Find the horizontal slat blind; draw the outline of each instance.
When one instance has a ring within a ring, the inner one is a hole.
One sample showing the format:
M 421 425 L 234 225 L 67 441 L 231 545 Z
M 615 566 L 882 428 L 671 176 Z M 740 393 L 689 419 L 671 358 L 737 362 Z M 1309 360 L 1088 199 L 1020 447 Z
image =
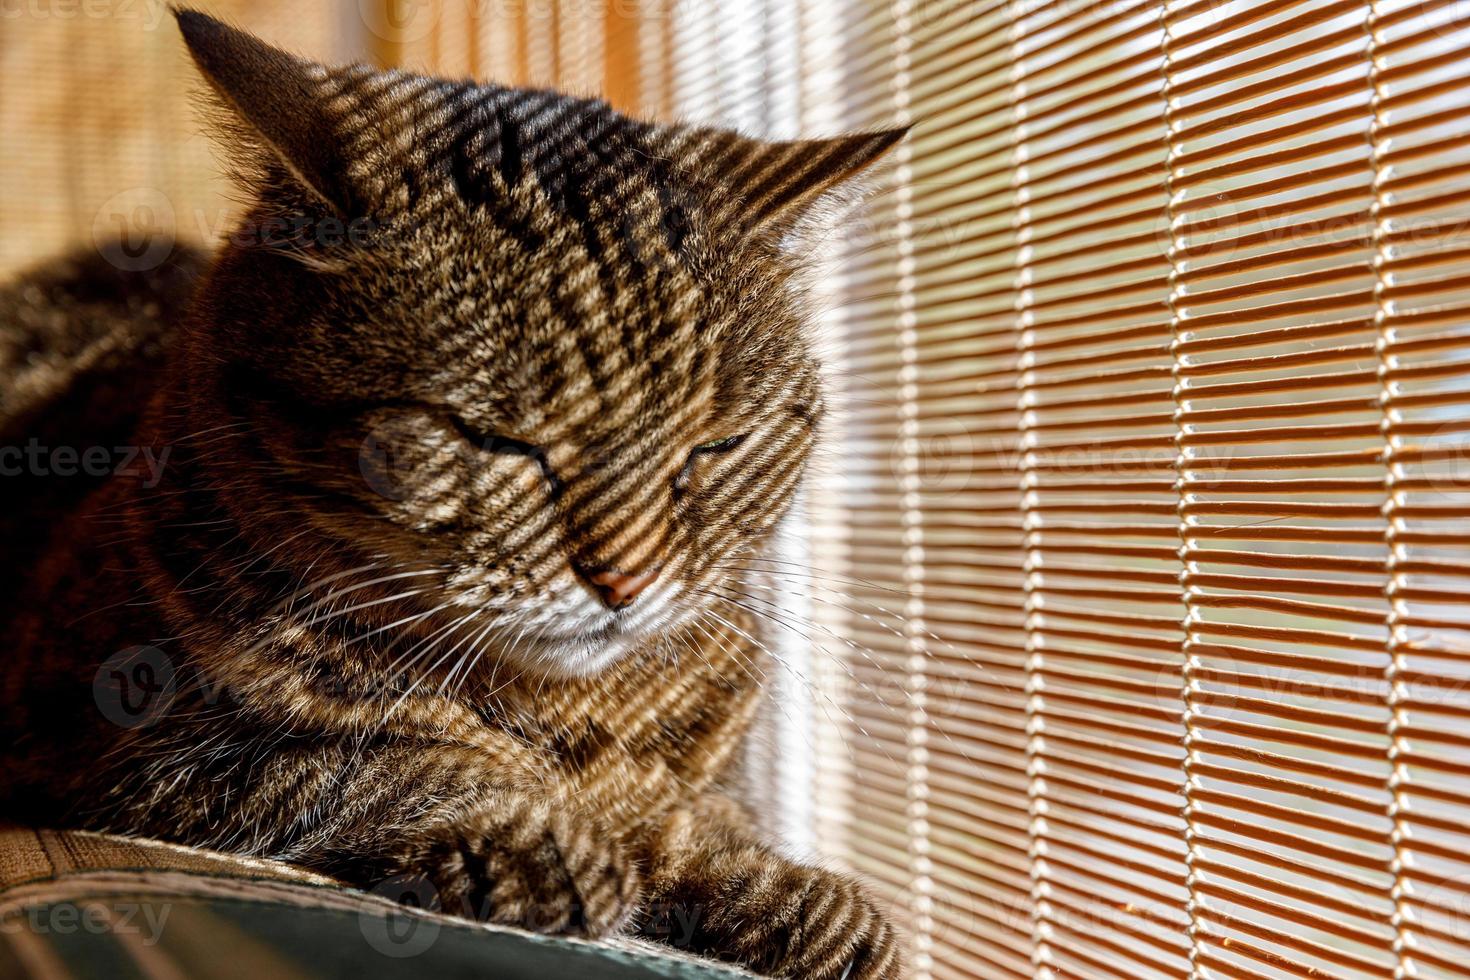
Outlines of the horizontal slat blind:
M 1163 193 L 1166 153 L 1160 16 L 1155 4 L 1092 6 L 1019 5 L 1012 13 L 1011 72 L 1016 150 L 1013 179 L 1019 243 L 1016 289 L 1024 539 L 1032 881 L 1041 976 L 1175 977 L 1186 965 L 1188 920 L 1183 810 L 1180 624 L 1183 612 L 1178 582 L 1167 218 Z
M 1030 815 L 1027 780 L 1021 489 L 1017 479 L 1016 323 L 1012 288 L 1018 254 L 1012 218 L 1012 93 L 1007 81 L 1006 6 L 993 3 L 907 3 L 897 30 L 908 39 L 901 52 L 905 83 L 899 93 L 915 129 L 904 151 L 910 196 L 903 204 L 900 272 L 906 277 L 896 324 L 907 362 L 900 379 L 908 412 L 900 458 L 909 461 L 906 524 L 910 579 L 918 583 L 922 617 L 909 625 L 917 645 L 920 700 L 914 715 L 923 752 L 913 791 L 926 849 L 922 871 L 927 915 L 919 921 L 917 971 L 939 977 L 1027 977 L 1033 955 L 1031 883 L 1026 856 Z
M 845 95 L 847 125 L 894 93 L 918 123 L 901 170 L 896 259 L 880 251 L 847 261 L 840 376 L 879 395 L 846 415 L 841 473 L 831 476 L 816 571 L 880 584 L 888 605 L 905 596 L 898 636 L 850 616 L 831 619 L 854 673 L 905 671 L 906 722 L 849 684 L 845 720 L 818 773 L 817 798 L 836 802 L 834 852 L 889 883 L 909 910 L 919 976 L 1286 977 L 1466 976 L 1466 841 L 1470 560 L 1464 286 L 1457 274 L 1466 198 L 1464 28 L 1450 4 L 1148 0 L 1100 7 L 1044 4 L 892 5 L 900 68 L 887 92 Z M 843 40 L 854 65 L 881 64 L 881 7 L 872 4 L 863 37 Z
M 1470 653 L 1470 302 L 1466 230 L 1470 217 L 1470 147 L 1466 140 L 1470 98 L 1470 25 L 1456 4 L 1423 4 L 1399 0 L 1374 4 L 1369 14 L 1372 72 L 1376 347 L 1387 448 L 1389 645 L 1385 677 L 1390 710 L 1389 841 L 1399 873 L 1390 897 L 1399 958 L 1407 975 L 1435 978 L 1464 977 L 1470 970 Z
M 1205 8 L 1172 0 L 1166 11 L 1176 388 L 1179 411 L 1180 518 L 1188 621 L 1186 699 L 1195 965 L 1224 974 L 1281 970 L 1338 976 L 1391 976 L 1394 968 L 1388 804 L 1384 494 L 1373 296 L 1367 11 L 1362 4 L 1317 0 L 1288 5 L 1262 0 Z
M 1465 213 L 1463 29 L 1450 4 L 1154 0 L 1106 4 L 808 2 L 800 3 L 803 124 L 807 130 L 916 123 L 865 229 L 879 240 L 843 247 L 832 316 L 836 455 L 817 468 L 811 558 L 818 624 L 816 839 L 880 885 L 914 934 L 911 963 L 918 977 L 1464 977 L 1467 789 L 1470 539 L 1464 463 L 1470 405 L 1458 239 Z M 742 56 L 702 11 L 672 43 L 692 111 L 738 117 Z

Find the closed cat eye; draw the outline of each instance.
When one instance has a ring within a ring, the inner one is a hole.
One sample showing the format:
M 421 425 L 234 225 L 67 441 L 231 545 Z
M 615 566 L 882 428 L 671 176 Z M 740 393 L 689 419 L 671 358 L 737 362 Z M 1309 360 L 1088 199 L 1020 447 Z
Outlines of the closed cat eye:
M 747 438 L 747 433 L 709 441 L 695 447 L 690 453 L 684 465 L 675 479 L 674 488 L 677 492 L 687 489 L 695 465 L 700 456 L 721 454 L 734 449 Z
M 747 437 L 743 434 L 718 439 L 699 445 L 693 450 L 693 454 L 712 453 L 718 453 L 727 451 L 733 448 Z
M 483 452 L 494 454 L 522 456 L 536 461 L 553 495 L 560 493 L 562 486 L 560 479 L 551 467 L 544 449 L 519 439 L 480 431 L 459 416 L 451 414 L 450 421 L 461 436 Z

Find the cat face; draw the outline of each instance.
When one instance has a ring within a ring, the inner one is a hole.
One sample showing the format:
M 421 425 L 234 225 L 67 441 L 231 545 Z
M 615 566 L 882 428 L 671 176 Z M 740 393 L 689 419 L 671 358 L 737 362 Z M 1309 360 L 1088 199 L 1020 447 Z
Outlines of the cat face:
M 705 605 L 735 556 L 750 554 L 784 513 L 810 449 L 821 407 L 820 385 L 789 290 L 777 272 L 701 273 L 667 260 L 659 274 L 636 278 L 592 267 L 581 245 L 540 252 L 531 260 L 494 215 L 468 212 L 415 227 L 401 240 L 379 245 L 372 261 L 350 261 L 326 274 L 256 251 L 226 257 L 210 288 L 220 305 L 249 320 L 247 345 L 232 351 L 228 385 L 239 415 L 257 419 L 262 474 L 277 469 L 289 476 L 271 496 L 287 498 L 324 533 L 410 568 L 430 565 L 444 573 L 427 601 L 452 603 L 434 623 L 471 614 L 486 643 L 542 670 L 581 673 L 595 670 Z M 548 238 L 567 237 L 566 218 L 547 213 Z M 282 291 L 298 298 L 287 311 L 271 311 Z M 282 290 L 283 272 L 296 283 Z
M 398 616 L 407 601 L 419 627 L 466 639 L 498 659 L 552 675 L 594 673 L 706 609 L 786 512 L 810 451 L 822 409 L 819 376 L 806 341 L 790 235 L 812 201 L 894 143 L 900 132 L 789 144 L 760 143 L 720 131 L 637 123 L 598 102 L 347 67 L 327 69 L 293 58 L 196 14 L 180 19 L 200 67 L 261 149 L 244 144 L 259 200 L 243 235 L 227 246 L 204 291 L 200 329 L 189 349 L 202 387 L 212 382 L 233 415 L 250 420 L 251 474 L 344 555 L 373 556 L 404 572 L 412 594 L 383 604 Z M 298 93 L 290 112 L 282 113 L 282 90 Z

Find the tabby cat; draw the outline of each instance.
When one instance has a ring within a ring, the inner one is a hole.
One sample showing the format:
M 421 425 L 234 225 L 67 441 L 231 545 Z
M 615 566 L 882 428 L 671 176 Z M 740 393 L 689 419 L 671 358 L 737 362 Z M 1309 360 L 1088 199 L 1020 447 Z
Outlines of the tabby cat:
M 178 25 L 226 120 L 227 144 L 253 208 L 204 273 L 183 316 L 173 301 L 129 306 L 128 290 L 177 294 L 138 272 L 95 301 L 60 355 L 33 284 L 10 289 L 0 309 L 28 338 L 0 362 L 8 391 L 0 445 L 25 443 L 68 386 L 122 392 L 112 423 L 125 419 L 128 398 L 149 394 L 128 442 L 160 468 L 123 467 L 54 519 L 33 493 L 8 526 L 24 579 L 3 618 L 11 641 L 0 718 L 0 797 L 12 817 L 161 838 L 297 863 L 364 888 L 422 885 L 447 913 L 589 937 L 638 930 L 773 976 L 896 978 L 900 945 L 885 914 L 854 880 L 784 858 L 721 790 L 758 701 L 765 655 L 740 586 L 794 494 L 823 410 L 818 371 L 803 335 L 802 263 L 792 243 L 832 191 L 903 137 L 897 130 L 810 141 L 764 142 L 715 129 L 639 122 L 592 100 L 353 66 L 322 67 L 192 11 Z M 179 254 L 160 273 L 187 274 L 195 260 Z M 85 276 L 50 285 L 75 301 Z

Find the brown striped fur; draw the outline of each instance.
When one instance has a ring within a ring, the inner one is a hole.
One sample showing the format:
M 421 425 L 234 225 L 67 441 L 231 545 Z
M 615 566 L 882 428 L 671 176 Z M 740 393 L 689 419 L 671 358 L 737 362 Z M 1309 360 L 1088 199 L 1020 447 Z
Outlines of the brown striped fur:
M 0 792 L 13 815 L 284 858 L 366 887 L 428 889 L 443 909 L 476 918 L 596 936 L 632 927 L 775 976 L 898 977 L 897 939 L 884 916 L 853 880 L 781 857 L 719 790 L 758 702 L 766 655 L 740 585 L 792 498 L 821 417 L 821 384 L 804 336 L 799 261 L 791 245 L 814 203 L 902 136 L 894 132 L 772 144 L 718 130 L 637 122 L 595 101 L 297 59 L 197 13 L 179 18 L 191 50 L 228 116 L 233 160 L 257 203 L 201 282 L 188 323 L 170 333 L 136 443 L 172 452 L 158 487 L 115 475 L 62 521 L 5 618 L 14 641 L 0 730 L 6 748 Z M 600 600 L 597 574 L 659 573 L 629 607 Z

